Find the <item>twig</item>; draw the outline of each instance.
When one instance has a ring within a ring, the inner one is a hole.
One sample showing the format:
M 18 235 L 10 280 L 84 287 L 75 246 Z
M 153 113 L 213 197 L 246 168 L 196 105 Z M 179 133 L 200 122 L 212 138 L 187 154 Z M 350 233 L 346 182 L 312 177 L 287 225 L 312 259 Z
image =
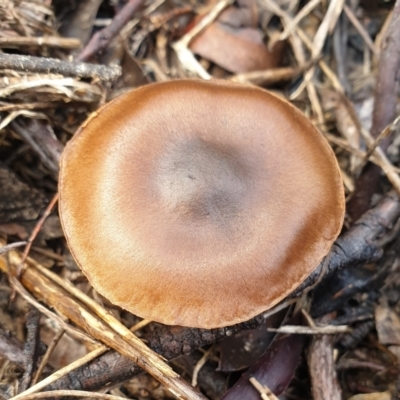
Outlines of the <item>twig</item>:
M 33 243 L 41 229 L 47 218 L 51 213 L 54 207 L 57 202 L 59 197 L 59 193 L 56 193 L 46 208 L 42 216 L 35 226 L 30 236 L 27 241 L 27 244 L 22 255 L 20 265 L 17 271 L 17 277 L 19 277 L 24 268 L 24 264 L 28 256 Z
M 229 78 L 230 81 L 241 83 L 251 83 L 255 85 L 265 86 L 274 84 L 279 82 L 283 82 L 292 79 L 306 70 L 313 64 L 311 63 L 304 66 L 296 68 L 290 67 L 285 67 L 273 69 L 264 70 L 260 71 L 254 71 L 237 74 Z
M 118 396 L 99 393 L 88 392 L 77 390 L 59 390 L 55 391 L 45 392 L 32 394 L 22 397 L 14 397 L 9 400 L 19 399 L 28 400 L 33 400 L 47 398 L 54 398 L 66 396 L 67 397 L 85 397 L 94 399 L 113 400 L 126 400 L 126 398 Z
M 195 73 L 203 79 L 211 79 L 211 77 L 208 73 L 197 60 L 192 52 L 189 48 L 190 42 L 213 22 L 225 8 L 233 2 L 233 0 L 220 0 L 207 15 L 202 18 L 195 27 L 177 41 L 172 44 L 172 45 L 182 65 L 188 70 Z
M 313 399 L 318 400 L 324 400 L 328 399 L 333 400 L 340 400 L 342 399 L 340 387 L 337 378 L 333 356 L 333 347 L 334 337 L 326 335 L 314 336 L 308 353 L 308 361 L 312 384 L 312 389 Z
M 86 46 L 78 56 L 77 60 L 81 61 L 85 61 L 89 59 L 97 53 L 105 49 L 114 37 L 116 37 L 121 30 L 132 17 L 142 4 L 144 0 L 129 0 L 128 2 L 115 17 L 111 23 L 111 24 L 95 34 Z
M 25 241 L 19 241 L 21 242 L 17 242 L 11 243 L 2 247 L 0 247 L 0 255 L 5 253 L 16 248 L 26 245 L 28 243 Z
M 67 61 L 52 58 L 38 57 L 0 53 L 0 70 L 5 69 L 10 69 L 15 71 L 37 73 L 55 73 L 65 76 L 85 78 L 97 78 L 106 81 L 115 81 L 121 74 L 121 68 L 118 66 L 109 66 Z
M 259 392 L 262 399 L 265 400 L 279 400 L 278 397 L 273 394 L 269 388 L 264 385 L 263 385 L 260 383 L 258 381 L 255 377 L 252 377 L 248 379 L 250 382 L 254 387 Z
M 193 387 L 197 387 L 198 383 L 198 376 L 201 369 L 205 364 L 210 357 L 213 351 L 214 351 L 214 347 L 212 346 L 207 350 L 196 364 L 193 371 L 192 378 L 192 385 Z
M 57 380 L 66 375 L 77 368 L 102 354 L 109 349 L 105 346 L 100 346 L 83 357 L 57 371 L 45 379 L 36 384 L 17 396 L 10 400 L 25 399 L 29 396 L 45 388 L 50 384 Z
M 312 327 L 298 326 L 284 325 L 277 329 L 273 328 L 268 328 L 268 331 L 273 332 L 292 334 L 296 334 L 319 335 L 335 335 L 339 333 L 344 333 L 351 332 L 351 329 L 347 326 L 320 326 Z
M 34 46 L 39 47 L 43 46 L 59 48 L 70 49 L 76 49 L 82 47 L 82 44 L 80 40 L 75 38 L 51 37 L 42 36 L 42 37 L 21 37 L 0 37 L 0 48 L 12 48 L 18 46 Z
M 277 41 L 280 40 L 278 41 L 286 40 L 292 33 L 301 20 L 305 17 L 315 8 L 321 3 L 321 0 L 311 0 L 310 2 L 306 3 L 306 4 L 296 15 L 292 20 L 284 29 L 282 33 L 278 36 Z
M 151 350 L 133 333 L 93 300 L 77 289 L 70 283 L 42 267 L 31 259 L 27 259 L 26 263 L 29 268 L 25 268 L 24 272 L 21 276 L 21 282 L 46 303 L 84 329 L 91 335 L 135 362 L 168 388 L 178 399 L 205 400 L 204 396 L 195 390 L 165 363 L 161 357 Z M 21 264 L 21 256 L 15 251 L 9 253 L 10 265 L 14 267 Z M 0 256 L 0 268 L 4 270 L 5 266 Z M 62 287 L 54 282 L 64 281 Z M 63 288 L 68 288 L 66 289 L 75 296 L 70 296 Z
M 316 115 L 319 126 L 322 127 L 324 126 L 324 116 L 316 88 L 313 82 L 310 80 L 305 83 L 308 94 L 312 108 Z M 289 40 L 291 44 L 297 63 L 301 66 L 307 64 L 306 59 L 305 52 L 302 43 L 300 39 L 300 35 L 298 34 L 300 30 L 298 26 L 296 26 L 295 30 L 296 31 L 289 35 Z M 266 7 L 266 9 L 280 17 L 282 21 L 284 28 L 293 24 L 293 18 L 274 1 L 272 0 L 265 0 L 261 3 Z
M 332 0 L 329 4 L 328 8 L 323 20 L 318 29 L 314 37 L 311 53 L 312 58 L 316 58 L 319 57 L 328 34 L 333 29 L 336 24 L 344 5 L 344 0 Z M 304 82 L 300 85 L 296 91 L 291 94 L 291 99 L 294 99 L 298 97 L 306 86 L 308 82 L 312 80 L 315 72 L 315 68 L 310 68 L 305 74 L 304 78 Z

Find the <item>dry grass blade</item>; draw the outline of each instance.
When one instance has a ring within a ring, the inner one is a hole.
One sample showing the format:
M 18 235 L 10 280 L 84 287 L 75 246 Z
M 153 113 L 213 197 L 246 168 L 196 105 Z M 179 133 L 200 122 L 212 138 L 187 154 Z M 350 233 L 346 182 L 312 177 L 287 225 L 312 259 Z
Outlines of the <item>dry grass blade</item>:
M 279 82 L 283 82 L 292 79 L 303 72 L 313 64 L 310 64 L 303 67 L 296 68 L 290 67 L 284 67 L 275 69 L 271 69 L 260 71 L 253 71 L 244 73 L 236 74 L 229 78 L 231 81 L 241 83 L 249 83 L 262 86 L 265 85 L 271 85 Z
M 118 396 L 99 393 L 88 392 L 76 390 L 57 390 L 55 391 L 47 392 L 31 394 L 20 399 L 23 400 L 32 400 L 48 398 L 61 397 L 79 397 L 96 399 L 113 400 L 126 400 L 126 398 Z M 15 400 L 18 396 L 9 400 Z
M 38 392 L 57 380 L 83 365 L 96 358 L 109 349 L 105 346 L 102 346 L 92 351 L 83 357 L 79 359 L 67 366 L 57 371 L 48 377 L 36 384 L 31 387 L 22 393 L 9 400 L 25 400 L 33 394 Z M 54 391 L 52 391 L 53 395 L 54 397 Z
M 315 8 L 321 3 L 321 0 L 312 0 L 306 4 L 296 15 L 289 24 L 285 27 L 283 31 L 279 36 L 278 40 L 284 40 L 288 38 L 296 28 L 300 21 L 304 18 Z
M 47 118 L 44 114 L 40 113 L 33 112 L 25 110 L 20 110 L 12 112 L 0 122 L 0 131 L 6 127 L 15 119 L 20 116 L 25 116 L 31 118 L 45 119 Z
M 101 91 L 96 87 L 87 83 L 78 81 L 72 78 L 55 78 L 51 79 L 47 78 L 40 78 L 38 79 L 30 80 L 26 81 L 22 80 L 19 82 L 0 89 L 0 97 L 7 97 L 15 92 L 30 89 L 42 87 L 46 86 L 51 88 L 67 97 L 69 99 L 77 101 L 87 101 L 92 102 L 94 97 L 101 98 Z M 87 96 L 90 92 L 92 96 Z
M 269 388 L 261 384 L 255 377 L 251 377 L 249 380 L 250 382 L 256 390 L 260 393 L 261 399 L 266 400 L 279 400 L 277 396 L 276 397 Z
M 70 283 L 60 278 L 52 272 L 45 269 L 31 259 L 27 259 L 27 267 L 21 277 L 21 283 L 37 297 L 49 306 L 54 308 L 60 313 L 84 329 L 92 336 L 135 362 L 167 387 L 173 394 L 182 399 L 204 400 L 205 398 L 179 377 L 157 354 L 152 351 L 139 339 L 109 313 L 88 297 L 77 289 Z M 21 255 L 14 250 L 9 253 L 9 264 L 14 270 L 21 262 Z M 0 257 L 0 269 L 9 273 L 6 261 Z
M 268 328 L 268 331 L 272 332 L 292 334 L 298 334 L 319 335 L 321 334 L 326 335 L 334 335 L 340 333 L 352 332 L 352 329 L 347 326 L 318 326 L 314 327 L 296 326 L 286 325 L 276 329 L 272 328 Z
M 191 41 L 214 21 L 225 8 L 233 2 L 233 0 L 220 0 L 214 7 L 198 24 L 179 40 L 172 44 L 173 47 L 182 65 L 188 70 L 195 73 L 203 79 L 211 79 L 211 77 L 200 64 L 196 59 L 188 47 Z
M 328 9 L 322 22 L 319 27 L 317 32 L 315 35 L 312 45 L 311 55 L 313 59 L 320 57 L 322 49 L 328 34 L 335 26 L 344 6 L 344 0 L 332 0 L 329 4 Z M 315 68 L 311 68 L 311 69 L 307 71 L 305 75 L 303 84 L 291 95 L 291 99 L 294 99 L 298 97 L 304 89 L 306 85 L 313 77 L 315 72 Z
M 305 84 L 312 108 L 316 115 L 318 124 L 320 127 L 324 127 L 324 116 L 321 104 L 320 103 L 315 86 L 312 81 L 307 81 Z M 261 5 L 267 10 L 280 17 L 284 28 L 288 26 L 293 25 L 293 18 L 276 3 L 271 0 L 262 0 Z M 298 27 L 296 27 L 295 32 L 289 35 L 289 41 L 291 45 L 297 62 L 299 66 L 307 65 L 306 57 L 302 43 L 297 33 Z
M 381 148 L 378 147 L 374 149 L 373 154 L 367 159 L 380 167 L 386 175 L 388 179 L 392 184 L 397 193 L 400 195 L 400 178 L 399 176 L 400 170 L 392 165 L 385 154 Z M 324 135 L 327 139 L 327 140 L 356 155 L 365 160 L 367 153 L 361 151 L 350 146 L 347 142 L 328 133 L 324 133 Z M 375 142 L 371 135 L 367 132 L 365 130 L 361 130 L 364 138 L 369 146 L 373 146 Z
M 28 242 L 24 241 L 19 241 L 21 242 L 15 242 L 4 246 L 0 248 L 0 255 L 5 253 L 16 248 L 24 246 Z

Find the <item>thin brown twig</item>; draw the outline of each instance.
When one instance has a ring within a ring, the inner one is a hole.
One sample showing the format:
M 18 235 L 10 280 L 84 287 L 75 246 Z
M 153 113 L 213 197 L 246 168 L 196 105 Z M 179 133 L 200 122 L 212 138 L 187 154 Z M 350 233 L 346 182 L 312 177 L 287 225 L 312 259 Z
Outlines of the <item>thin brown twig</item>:
M 24 264 L 28 256 L 33 243 L 44 224 L 46 220 L 51 213 L 59 198 L 59 194 L 56 193 L 48 205 L 42 216 L 35 226 L 30 236 L 27 241 L 27 244 L 22 255 L 21 263 L 17 271 L 17 277 L 19 277 L 24 268 Z
M 144 0 L 129 0 L 121 10 L 114 18 L 111 23 L 111 24 L 95 34 L 79 55 L 78 54 L 77 60 L 81 61 L 85 61 L 89 59 L 97 53 L 105 49 L 109 44 L 113 38 L 117 36 L 122 29 L 133 16 L 142 4 Z

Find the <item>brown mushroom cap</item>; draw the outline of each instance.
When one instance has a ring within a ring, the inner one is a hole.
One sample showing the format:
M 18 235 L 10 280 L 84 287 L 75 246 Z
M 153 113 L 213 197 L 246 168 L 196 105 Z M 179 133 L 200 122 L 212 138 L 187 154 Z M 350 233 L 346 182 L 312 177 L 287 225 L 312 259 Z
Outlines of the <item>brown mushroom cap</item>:
M 262 89 L 225 82 L 186 80 L 148 85 L 121 96 L 104 107 L 83 126 L 66 148 L 62 158 L 60 185 L 60 213 L 65 234 L 74 257 L 96 290 L 115 304 L 139 316 L 163 323 L 205 328 L 215 328 L 242 322 L 272 307 L 296 288 L 318 266 L 340 232 L 344 213 L 344 196 L 341 179 L 335 157 L 326 141 L 303 115 L 287 102 Z

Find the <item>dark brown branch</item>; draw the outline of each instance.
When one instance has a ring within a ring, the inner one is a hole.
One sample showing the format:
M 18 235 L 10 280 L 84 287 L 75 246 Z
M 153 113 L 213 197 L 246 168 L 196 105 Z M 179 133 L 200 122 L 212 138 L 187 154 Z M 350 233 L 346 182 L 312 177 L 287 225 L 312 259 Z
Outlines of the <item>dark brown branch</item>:
M 105 81 L 115 81 L 121 74 L 121 68 L 118 66 L 109 66 L 67 61 L 50 58 L 0 53 L 0 69 L 8 69 L 21 72 L 42 73 L 54 73 L 72 77 L 89 78 L 98 78 Z
M 373 118 L 371 132 L 372 136 L 376 138 L 385 127 L 392 123 L 396 116 L 396 112 L 398 85 L 398 74 L 400 63 L 400 0 L 396 0 L 393 12 L 392 19 L 388 28 L 387 36 L 383 42 L 379 61 L 376 88 L 375 87 Z M 352 198 L 348 204 L 348 211 L 353 220 L 357 220 L 370 206 L 370 201 L 377 188 L 381 174 L 380 168 L 368 162 L 357 182 L 355 192 Z M 381 142 L 381 146 L 385 151 L 390 144 L 391 138 L 390 136 Z
M 89 59 L 97 53 L 102 51 L 108 46 L 112 39 L 116 37 L 117 35 L 143 3 L 143 0 L 130 0 L 121 10 L 115 17 L 110 25 L 95 34 L 84 49 L 82 51 L 77 58 L 80 61 L 85 61 Z

